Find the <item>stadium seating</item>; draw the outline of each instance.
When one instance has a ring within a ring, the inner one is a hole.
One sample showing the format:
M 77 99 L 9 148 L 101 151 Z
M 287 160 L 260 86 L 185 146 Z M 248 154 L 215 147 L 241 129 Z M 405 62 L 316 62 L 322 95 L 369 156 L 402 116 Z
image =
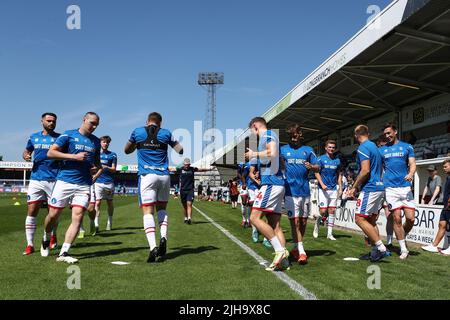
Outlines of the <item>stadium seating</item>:
M 437 158 L 446 157 L 450 149 L 450 133 L 440 135 L 431 137 L 417 140 L 417 141 L 414 145 L 415 155 L 418 160 L 424 159 L 424 152 L 425 148 L 430 140 L 432 141 L 432 145 L 437 153 Z

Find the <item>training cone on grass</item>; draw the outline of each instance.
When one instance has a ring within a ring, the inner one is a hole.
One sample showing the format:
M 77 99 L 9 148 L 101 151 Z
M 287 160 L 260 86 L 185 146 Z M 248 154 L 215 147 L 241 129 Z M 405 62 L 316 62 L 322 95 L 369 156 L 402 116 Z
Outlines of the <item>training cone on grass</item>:
M 21 205 L 20 202 L 16 202 L 15 201 L 14 206 L 20 206 Z

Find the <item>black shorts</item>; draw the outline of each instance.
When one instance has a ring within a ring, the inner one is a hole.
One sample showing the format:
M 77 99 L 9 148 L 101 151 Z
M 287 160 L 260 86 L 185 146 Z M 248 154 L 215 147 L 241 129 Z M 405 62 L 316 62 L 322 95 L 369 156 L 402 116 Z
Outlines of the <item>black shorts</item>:
M 232 202 L 237 202 L 238 200 L 238 196 L 240 195 L 231 195 L 230 197 Z
M 450 223 L 450 210 L 446 210 L 444 208 L 441 212 L 440 219 L 440 221 L 445 221 L 449 223 Z
M 181 201 L 183 203 L 189 202 L 187 201 L 193 202 L 194 200 L 194 191 L 192 190 L 188 190 L 186 191 L 180 191 L 180 195 Z

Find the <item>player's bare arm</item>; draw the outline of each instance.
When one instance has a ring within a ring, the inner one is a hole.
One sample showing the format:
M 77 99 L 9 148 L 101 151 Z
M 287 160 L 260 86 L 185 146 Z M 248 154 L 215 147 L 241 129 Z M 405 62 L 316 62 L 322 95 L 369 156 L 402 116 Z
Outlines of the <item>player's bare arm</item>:
M 133 153 L 136 149 L 137 145 L 134 143 L 130 141 L 128 141 L 125 146 L 124 149 L 125 154 L 129 154 Z
M 51 159 L 64 160 L 66 160 L 85 161 L 87 158 L 88 153 L 86 152 L 81 152 L 76 154 L 72 154 L 61 152 L 61 147 L 57 146 L 59 145 L 53 144 L 47 153 L 47 157 Z
M 25 149 L 23 152 L 23 155 L 22 156 L 24 160 L 28 162 L 31 161 L 32 157 L 32 152 L 29 152 L 31 151 Z
M 323 190 L 327 190 L 327 186 L 324 184 L 322 179 L 320 175 L 320 173 L 316 172 L 315 171 L 315 176 Z
M 409 171 L 407 176 L 405 176 L 405 180 L 411 182 L 413 180 L 415 172 L 416 172 L 416 162 L 415 158 L 412 158 L 412 157 L 408 159 L 409 167 Z
M 245 158 L 247 159 L 258 158 L 269 158 L 274 157 L 278 154 L 277 145 L 274 141 L 272 141 L 267 144 L 266 145 L 266 149 L 263 151 L 254 151 L 249 148 L 246 149 L 248 150 L 245 154 Z

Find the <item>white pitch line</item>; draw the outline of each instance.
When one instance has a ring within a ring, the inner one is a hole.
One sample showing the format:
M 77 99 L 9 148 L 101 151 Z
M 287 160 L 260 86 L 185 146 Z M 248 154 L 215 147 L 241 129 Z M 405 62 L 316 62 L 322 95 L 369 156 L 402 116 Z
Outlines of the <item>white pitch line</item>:
M 269 262 L 259 255 L 249 247 L 220 225 L 195 206 L 193 206 L 202 216 L 210 222 L 230 239 L 234 242 L 240 247 L 248 254 L 254 258 L 259 264 L 265 267 L 269 266 Z M 317 300 L 316 296 L 305 288 L 300 284 L 290 277 L 283 272 L 271 272 L 276 276 L 282 281 L 288 285 L 292 290 L 302 297 L 307 300 Z

